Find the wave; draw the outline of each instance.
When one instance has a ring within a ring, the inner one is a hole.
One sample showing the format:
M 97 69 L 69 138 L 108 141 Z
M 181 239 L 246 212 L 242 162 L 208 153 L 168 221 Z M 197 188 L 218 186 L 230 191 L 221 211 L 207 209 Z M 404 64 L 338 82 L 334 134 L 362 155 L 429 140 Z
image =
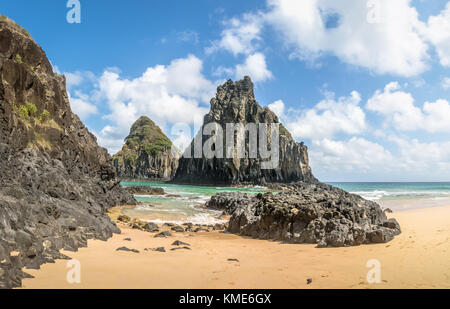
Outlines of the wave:
M 392 199 L 397 199 L 402 198 L 406 199 L 429 198 L 443 198 L 450 197 L 450 192 L 448 191 L 400 191 L 373 190 L 374 191 L 352 191 L 351 193 L 359 195 L 364 198 L 369 200 Z

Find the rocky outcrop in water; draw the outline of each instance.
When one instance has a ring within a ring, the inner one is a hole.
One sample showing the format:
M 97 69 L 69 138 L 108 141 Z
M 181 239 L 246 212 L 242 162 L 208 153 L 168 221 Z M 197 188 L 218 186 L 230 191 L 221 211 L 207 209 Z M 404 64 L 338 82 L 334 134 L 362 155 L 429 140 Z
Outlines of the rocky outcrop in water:
M 129 136 L 125 140 L 125 144 L 120 152 L 114 155 L 114 164 L 117 173 L 120 178 L 142 179 L 165 180 L 169 180 L 173 178 L 178 167 L 178 159 L 181 154 L 172 143 L 170 140 L 154 122 L 147 117 L 143 116 L 132 125 Z
M 0 15 L 0 223 L 0 288 L 20 287 L 22 278 L 27 275 L 21 269 L 37 269 L 42 264 L 66 257 L 59 253 L 60 249 L 75 251 L 87 245 L 87 240 L 93 238 L 105 240 L 120 231 L 105 213 L 111 206 L 136 203 L 133 197 L 122 188 L 117 180 L 112 161 L 106 150 L 98 146 L 95 138 L 71 110 L 65 87 L 65 77 L 54 73 L 43 50 L 36 44 L 27 31 L 6 17 Z
M 134 195 L 164 195 L 165 193 L 164 189 L 162 188 L 147 186 L 134 186 L 130 187 L 126 187 L 125 189 L 130 193 Z
M 248 133 L 241 138 L 235 135 L 234 140 L 235 150 L 239 141 L 245 145 L 245 154 L 240 159 L 235 151 L 231 158 L 226 156 L 227 151 L 226 147 L 227 143 L 226 134 L 223 134 L 223 158 L 207 158 L 203 152 L 202 158 L 195 158 L 193 151 L 195 147 L 195 141 L 191 142 L 191 146 L 180 160 L 178 169 L 173 182 L 178 183 L 201 184 L 240 184 L 244 183 L 255 184 L 264 184 L 270 182 L 286 182 L 299 181 L 312 182 L 316 181 L 309 166 L 307 147 L 302 143 L 295 142 L 290 134 L 279 121 L 278 117 L 268 108 L 262 108 L 255 99 L 253 89 L 253 83 L 249 77 L 237 82 L 228 81 L 223 85 L 218 87 L 216 97 L 211 100 L 211 110 L 204 118 L 203 126 L 200 132 L 210 123 L 218 123 L 225 133 L 227 124 L 240 124 L 244 125 L 251 124 L 266 124 L 269 128 L 273 124 L 279 124 L 279 155 L 278 166 L 274 168 L 263 169 L 260 164 L 265 161 L 259 151 L 257 157 L 250 156 L 249 137 Z M 205 136 L 200 144 L 204 146 L 209 136 Z M 256 142 L 260 145 L 260 141 Z M 268 144 L 270 145 L 270 138 Z
M 278 194 L 268 193 L 255 195 L 239 193 L 222 193 L 215 196 L 206 204 L 208 208 L 219 209 L 232 216 L 229 223 L 228 232 L 255 238 L 283 241 L 291 243 L 307 243 L 316 244 L 320 247 L 333 246 L 331 247 L 352 246 L 371 243 L 384 243 L 390 241 L 401 232 L 400 227 L 395 219 L 388 219 L 379 205 L 374 202 L 365 200 L 361 197 L 322 183 L 312 184 L 298 183 L 290 186 L 290 190 Z

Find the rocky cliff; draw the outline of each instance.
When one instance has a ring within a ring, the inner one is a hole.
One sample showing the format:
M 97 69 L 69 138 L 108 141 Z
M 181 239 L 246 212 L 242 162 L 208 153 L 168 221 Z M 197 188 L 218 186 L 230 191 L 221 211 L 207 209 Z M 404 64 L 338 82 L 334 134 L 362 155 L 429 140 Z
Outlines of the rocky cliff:
M 95 138 L 71 110 L 65 87 L 65 77 L 54 73 L 44 52 L 27 31 L 6 17 L 0 15 L 0 223 L 0 288 L 19 287 L 25 274 L 21 268 L 39 268 L 41 264 L 66 257 L 59 253 L 59 249 L 74 250 L 87 245 L 87 239 L 94 238 L 105 240 L 120 230 L 107 218 L 106 211 L 113 206 L 123 204 L 135 204 L 134 198 L 122 188 L 117 180 L 112 161 L 106 150 L 98 146 Z
M 195 141 L 193 141 L 187 155 L 180 158 L 179 167 L 173 181 L 177 183 L 210 184 L 263 184 L 273 182 L 289 182 L 298 181 L 315 182 L 309 163 L 307 148 L 303 143 L 297 143 L 286 129 L 280 122 L 277 116 L 268 108 L 262 108 L 255 99 L 252 80 L 246 76 L 243 80 L 236 82 L 228 81 L 223 85 L 218 87 L 216 97 L 212 99 L 210 112 L 205 117 L 200 134 L 207 125 L 214 122 L 219 124 L 224 132 L 227 124 L 240 124 L 244 126 L 250 124 L 265 124 L 269 129 L 274 124 L 279 124 L 279 159 L 275 168 L 263 169 L 261 163 L 267 161 L 259 151 L 256 157 L 251 155 L 249 144 L 250 133 L 248 132 L 243 135 L 236 135 L 234 140 L 235 152 L 231 157 L 225 155 L 227 151 L 227 138 L 226 133 L 223 134 L 223 158 L 208 158 L 203 154 L 202 158 L 197 158 L 193 155 L 195 148 Z M 237 156 L 238 143 L 243 143 L 245 147 L 245 156 Z M 268 133 L 267 143 L 270 145 L 272 133 Z M 203 147 L 209 137 L 205 136 L 202 142 Z M 255 142 L 259 147 L 261 142 L 259 139 Z
M 169 180 L 174 176 L 178 166 L 178 159 L 180 153 L 165 134 L 152 120 L 147 117 L 143 116 L 136 121 L 132 126 L 129 134 L 121 151 L 114 156 L 114 164 L 119 178 L 150 179 Z

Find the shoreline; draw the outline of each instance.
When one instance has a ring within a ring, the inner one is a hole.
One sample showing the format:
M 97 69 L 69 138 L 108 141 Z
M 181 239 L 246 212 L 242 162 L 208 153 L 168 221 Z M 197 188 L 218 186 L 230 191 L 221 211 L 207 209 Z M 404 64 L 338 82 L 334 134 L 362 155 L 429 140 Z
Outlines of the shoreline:
M 23 280 L 23 288 L 140 288 L 188 288 L 192 289 L 205 288 L 239 289 L 300 288 L 450 288 L 450 270 L 448 258 L 450 251 L 450 206 L 423 209 L 417 209 L 393 213 L 388 215 L 397 219 L 402 227 L 402 234 L 389 243 L 354 247 L 330 248 L 317 249 L 315 245 L 295 244 L 285 244 L 273 241 L 253 239 L 216 231 L 193 233 L 175 233 L 169 238 L 155 238 L 153 234 L 132 229 L 119 223 L 122 233 L 114 235 L 108 242 L 90 240 L 87 247 L 75 252 L 62 252 L 81 262 L 81 284 L 69 284 L 66 279 L 67 261 L 59 260 L 54 264 L 43 265 L 40 270 L 25 270 L 36 278 Z M 367 262 L 373 259 L 380 260 L 382 282 L 378 284 L 369 284 L 366 279 L 369 270 L 366 266 Z M 188 243 L 191 250 L 186 249 L 170 250 L 177 247 L 171 244 L 177 240 Z M 139 253 L 115 251 L 122 246 L 139 250 Z M 165 247 L 166 252 L 147 251 L 143 249 Z M 313 279 L 312 284 L 307 284 L 307 279 Z M 119 214 L 115 208 L 113 215 Z M 131 237 L 131 241 L 123 240 Z

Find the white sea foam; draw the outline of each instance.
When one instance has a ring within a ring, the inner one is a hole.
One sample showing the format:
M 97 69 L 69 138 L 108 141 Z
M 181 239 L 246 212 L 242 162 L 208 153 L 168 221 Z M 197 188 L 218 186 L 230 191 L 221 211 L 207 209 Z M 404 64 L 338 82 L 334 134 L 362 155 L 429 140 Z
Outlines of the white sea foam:
M 375 190 L 371 191 L 354 191 L 350 193 L 359 195 L 364 198 L 370 200 L 376 200 L 394 198 L 414 199 L 415 198 L 445 198 L 450 196 L 450 191 L 392 191 Z
M 156 224 L 160 224 L 169 223 L 174 224 L 181 225 L 184 223 L 190 223 L 198 225 L 206 225 L 223 224 L 228 222 L 227 220 L 219 219 L 215 216 L 207 213 L 200 213 L 202 214 L 197 214 L 193 216 L 187 217 L 186 219 L 174 220 L 155 219 L 151 220 L 143 220 L 148 222 L 152 222 Z

